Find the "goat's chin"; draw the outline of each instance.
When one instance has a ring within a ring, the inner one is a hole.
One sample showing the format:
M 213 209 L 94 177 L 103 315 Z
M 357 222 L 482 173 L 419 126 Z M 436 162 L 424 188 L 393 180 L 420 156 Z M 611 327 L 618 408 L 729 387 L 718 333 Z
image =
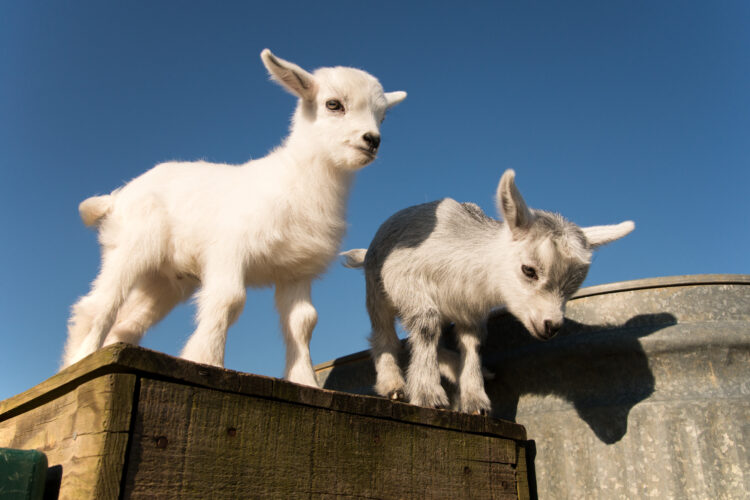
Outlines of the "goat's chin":
M 338 163 L 339 167 L 346 170 L 355 171 L 359 170 L 373 162 L 376 158 L 376 155 L 355 148 L 347 157 L 341 160 L 344 160 Z
M 549 337 L 545 335 L 545 333 L 543 329 L 538 328 L 536 324 L 531 320 L 522 320 L 521 322 L 530 335 L 536 339 L 541 341 L 545 341 L 549 339 Z
M 366 154 L 365 156 L 364 154 L 361 162 L 358 166 L 357 168 L 361 168 L 366 166 L 373 162 L 376 158 L 376 156 L 371 154 Z

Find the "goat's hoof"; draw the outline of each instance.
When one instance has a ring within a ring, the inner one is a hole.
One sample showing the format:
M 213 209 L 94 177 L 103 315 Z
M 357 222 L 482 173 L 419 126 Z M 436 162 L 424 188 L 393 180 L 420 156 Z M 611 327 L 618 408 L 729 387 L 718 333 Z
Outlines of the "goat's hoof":
M 476 410 L 471 413 L 472 415 L 483 416 L 487 416 L 489 415 L 489 411 L 485 409 L 479 409 L 477 410 Z
M 401 389 L 392 391 L 388 394 L 388 398 L 392 401 L 405 401 L 405 394 L 403 390 L 402 391 Z

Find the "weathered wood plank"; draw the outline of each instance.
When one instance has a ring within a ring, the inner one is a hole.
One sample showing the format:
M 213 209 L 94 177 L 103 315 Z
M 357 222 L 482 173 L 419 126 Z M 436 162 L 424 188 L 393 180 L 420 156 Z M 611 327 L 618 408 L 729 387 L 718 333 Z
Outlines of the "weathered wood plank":
M 445 428 L 473 432 L 493 433 L 519 440 L 526 440 L 525 430 L 522 426 L 493 418 L 466 415 L 450 411 L 426 409 L 402 403 L 394 403 L 381 398 L 348 394 L 302 386 L 278 379 L 196 364 L 139 347 L 126 344 L 114 344 L 98 351 L 28 391 L 0 403 L 0 421 L 60 395 L 81 382 L 108 373 L 131 373 L 154 379 L 169 380 L 192 386 L 216 389 L 228 392 L 281 400 L 317 407 L 357 413 L 364 412 L 372 416 L 402 420 Z
M 181 498 L 298 498 L 358 497 L 397 498 L 463 498 L 528 498 L 528 485 L 517 475 L 525 473 L 525 463 L 520 461 L 526 429 L 505 421 L 442 410 L 427 409 L 370 396 L 361 396 L 301 386 L 280 380 L 196 364 L 137 347 L 120 344 L 103 349 L 25 393 L 0 403 L 0 446 L 35 448 L 45 452 L 61 479 L 60 498 L 170 497 Z
M 516 467 L 516 473 L 514 478 L 517 484 L 518 498 L 520 500 L 530 500 L 531 497 L 530 492 L 530 486 L 529 481 L 526 445 L 518 447 L 518 455 Z
M 312 494 L 352 497 L 357 496 L 372 498 L 517 498 L 513 476 L 517 454 L 515 441 L 396 422 L 389 420 L 357 417 L 343 413 L 330 412 L 326 414 L 318 414 L 315 442 L 321 444 L 314 447 Z
M 36 449 L 45 453 L 51 466 L 62 465 L 63 469 L 60 498 L 93 498 L 102 499 L 118 497 L 132 410 L 131 406 L 136 379 L 135 375 L 119 374 L 110 374 L 85 382 L 66 393 L 22 414 L 7 418 L 0 422 L 0 445 L 13 448 Z
M 126 494 L 133 498 L 148 498 L 156 491 L 168 498 L 207 498 L 282 497 L 293 498 L 308 492 L 312 433 L 311 425 L 316 408 L 296 406 L 296 412 L 290 412 L 288 406 L 274 401 L 205 389 L 197 389 L 166 382 L 144 379 L 141 384 L 140 401 L 126 481 Z
M 54 399 L 71 391 L 83 381 L 92 379 L 104 373 L 112 373 L 113 371 L 110 367 L 116 363 L 123 349 L 127 349 L 123 343 L 116 346 L 100 350 L 24 392 L 0 402 L 0 421 L 7 419 L 28 409 Z
M 264 399 L 202 388 L 198 389 L 163 381 L 142 379 L 139 405 L 124 494 L 132 498 L 145 498 L 157 493 L 172 498 L 241 498 L 249 496 L 267 498 L 324 498 L 329 496 L 385 498 L 518 498 L 516 471 L 519 444 L 512 440 L 478 434 L 464 433 L 405 422 Z

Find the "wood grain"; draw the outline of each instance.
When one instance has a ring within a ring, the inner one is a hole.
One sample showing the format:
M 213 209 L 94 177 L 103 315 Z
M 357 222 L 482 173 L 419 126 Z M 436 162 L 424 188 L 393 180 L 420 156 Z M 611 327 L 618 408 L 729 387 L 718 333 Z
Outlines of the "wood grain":
M 286 381 L 196 364 L 137 347 L 117 344 L 97 352 L 28 391 L 0 403 L 0 446 L 40 450 L 48 455 L 49 465 L 61 471 L 60 498 L 341 498 L 529 498 L 524 447 L 526 436 L 524 427 L 497 419 L 423 408 L 370 396 L 362 396 L 301 386 Z
M 60 498 L 117 498 L 119 494 L 121 472 L 124 462 L 130 424 L 132 398 L 136 377 L 128 374 L 110 374 L 91 380 L 52 400 L 25 413 L 3 420 L 0 424 L 0 446 L 22 449 L 36 449 L 46 454 L 50 466 L 62 466 L 63 470 L 60 493 Z
M 169 498 L 315 498 L 338 497 L 391 498 L 519 498 L 517 474 L 525 472 L 525 463 L 519 468 L 519 444 L 513 440 L 477 434 L 459 432 L 399 421 L 233 394 L 215 390 L 193 388 L 163 381 L 143 379 L 125 488 L 126 497 L 145 498 L 156 492 Z M 521 498 L 528 487 L 522 481 Z

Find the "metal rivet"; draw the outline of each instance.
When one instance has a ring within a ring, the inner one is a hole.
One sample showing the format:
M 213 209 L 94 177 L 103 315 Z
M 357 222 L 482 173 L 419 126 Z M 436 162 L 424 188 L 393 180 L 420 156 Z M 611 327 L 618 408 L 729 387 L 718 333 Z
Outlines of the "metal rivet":
M 464 474 L 470 474 L 471 472 L 471 470 L 469 466 L 465 466 L 463 470 Z
M 237 434 L 237 429 L 232 427 L 228 427 L 230 428 L 227 428 L 227 435 L 230 437 L 235 437 Z
M 156 444 L 157 448 L 164 449 L 168 446 L 168 441 L 167 437 L 163 436 L 160 436 L 156 438 Z

